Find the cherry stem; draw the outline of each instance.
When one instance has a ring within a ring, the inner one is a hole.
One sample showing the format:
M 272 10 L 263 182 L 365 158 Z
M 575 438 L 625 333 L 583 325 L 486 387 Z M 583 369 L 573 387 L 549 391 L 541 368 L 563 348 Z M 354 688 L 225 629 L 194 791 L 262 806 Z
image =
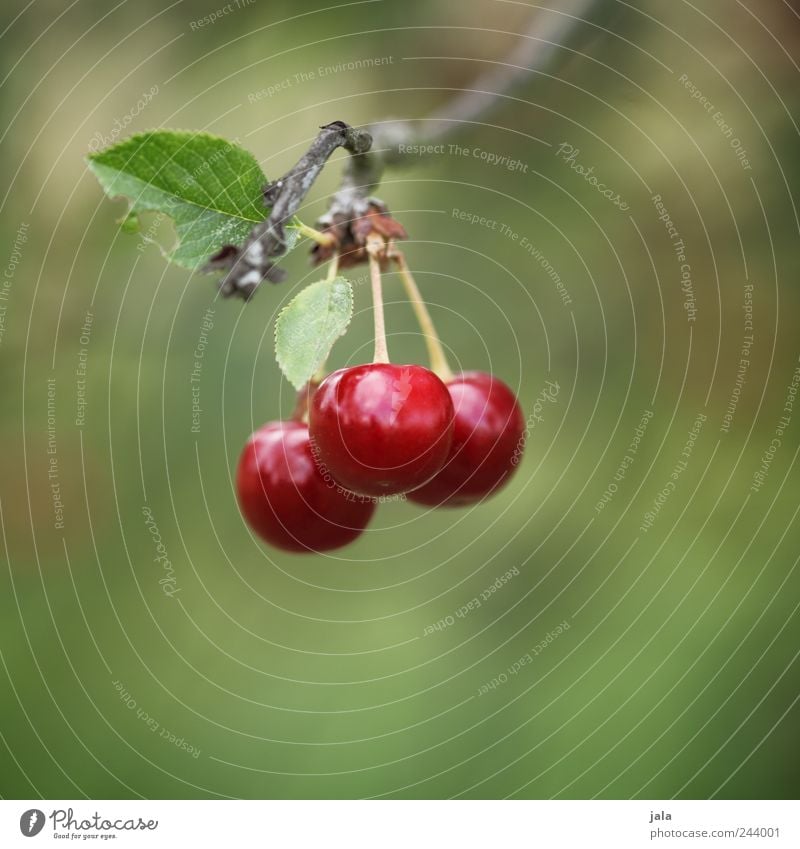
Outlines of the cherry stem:
M 373 301 L 374 331 L 375 339 L 373 363 L 389 363 L 385 326 L 380 263 L 378 253 L 384 249 L 383 239 L 369 237 L 367 242 Z
M 300 222 L 296 228 L 300 234 L 309 238 L 316 242 L 318 244 L 325 247 L 333 245 L 335 242 L 335 238 L 332 234 L 320 231 L 310 226 Z
M 403 254 L 395 248 L 390 254 L 397 266 L 407 294 L 425 339 L 432 371 L 445 383 L 451 381 L 454 376 L 446 356 L 442 343 L 433 323 L 430 313 L 418 287 L 411 273 Z

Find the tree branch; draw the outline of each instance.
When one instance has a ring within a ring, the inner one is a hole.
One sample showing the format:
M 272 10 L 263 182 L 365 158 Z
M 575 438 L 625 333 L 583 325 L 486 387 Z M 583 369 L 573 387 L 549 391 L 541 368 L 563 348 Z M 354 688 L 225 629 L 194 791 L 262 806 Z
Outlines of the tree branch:
M 402 227 L 389 216 L 385 204 L 371 195 L 379 184 L 386 167 L 399 166 L 410 160 L 406 146 L 438 143 L 467 124 L 482 123 L 530 73 L 551 70 L 562 48 L 574 37 L 587 17 L 604 0 L 562 0 L 560 8 L 540 11 L 505 60 L 492 62 L 490 68 L 478 77 L 473 86 L 462 91 L 423 121 L 386 121 L 358 130 L 338 120 L 323 127 L 307 152 L 285 176 L 264 188 L 265 205 L 272 208 L 268 217 L 255 227 L 242 246 L 226 245 L 208 261 L 203 270 L 227 272 L 219 284 L 222 295 L 249 298 L 264 279 L 277 283 L 285 274 L 273 261 L 287 250 L 285 226 L 294 215 L 332 152 L 340 146 L 351 152 L 338 190 L 332 195 L 327 212 L 317 221 L 317 228 L 331 232 L 331 245 L 315 245 L 314 260 L 322 263 L 336 253 L 342 267 L 367 260 L 364 237 L 374 228 L 388 240 L 406 237 Z
M 317 227 L 323 229 L 352 220 L 367 213 L 369 206 L 383 207 L 380 201 L 370 197 L 379 184 L 385 167 L 404 165 L 410 158 L 403 148 L 412 145 L 440 143 L 447 137 L 462 129 L 463 124 L 481 123 L 504 101 L 500 95 L 507 95 L 527 79 L 532 71 L 542 72 L 552 67 L 562 47 L 572 40 L 587 17 L 604 0 L 564 0 L 560 8 L 547 10 L 534 15 L 531 24 L 505 60 L 492 63 L 492 67 L 478 77 L 471 87 L 462 91 L 422 121 L 387 121 L 366 127 L 374 140 L 370 151 L 350 158 L 345 167 L 340 188 L 332 196 L 327 212 L 318 220 Z
M 263 279 L 278 282 L 283 276 L 283 271 L 275 266 L 274 259 L 286 253 L 285 225 L 296 212 L 330 155 L 339 147 L 343 147 L 355 157 L 364 154 L 372 144 L 371 134 L 364 130 L 354 128 L 340 121 L 323 126 L 308 150 L 292 169 L 278 180 L 265 186 L 263 190 L 265 205 L 271 208 L 269 216 L 254 228 L 242 246 L 226 245 L 207 262 L 204 271 L 226 270 L 226 274 L 220 282 L 220 290 L 224 296 L 238 295 L 248 300 Z

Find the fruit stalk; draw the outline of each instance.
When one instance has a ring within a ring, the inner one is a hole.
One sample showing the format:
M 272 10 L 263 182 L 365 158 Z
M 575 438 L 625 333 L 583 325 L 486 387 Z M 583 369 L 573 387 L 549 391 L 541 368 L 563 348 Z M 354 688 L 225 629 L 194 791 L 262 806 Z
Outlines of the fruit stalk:
M 396 263 L 407 294 L 425 339 L 432 371 L 445 383 L 450 382 L 454 376 L 449 364 L 442 344 L 422 295 L 411 273 L 403 254 L 395 248 L 390 255 Z
M 295 228 L 299 234 L 308 238 L 321 245 L 328 247 L 336 243 L 335 237 L 329 233 L 321 231 L 301 222 Z
M 373 363 L 389 363 L 388 351 L 386 338 L 384 312 L 379 254 L 385 247 L 383 239 L 370 237 L 367 241 L 367 249 L 369 260 L 373 302 L 374 330 L 375 338 Z

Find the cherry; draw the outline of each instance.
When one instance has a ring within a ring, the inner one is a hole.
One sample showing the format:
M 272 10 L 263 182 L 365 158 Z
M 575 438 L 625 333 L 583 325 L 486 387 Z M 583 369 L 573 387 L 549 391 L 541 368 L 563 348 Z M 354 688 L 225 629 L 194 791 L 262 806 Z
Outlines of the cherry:
M 418 503 L 431 506 L 464 506 L 481 500 L 503 487 L 514 473 L 523 449 L 525 424 L 521 409 L 512 390 L 497 378 L 482 372 L 467 372 L 453 378 L 447 385 L 454 407 L 454 434 L 450 458 L 439 473 L 428 483 L 410 494 L 409 498 Z
M 266 424 L 249 438 L 240 457 L 236 480 L 239 504 L 243 514 L 252 528 L 267 542 L 279 548 L 292 552 L 325 551 L 343 546 L 356 539 L 367 525 L 375 509 L 375 503 L 346 492 L 329 476 L 325 476 L 315 461 L 311 448 L 307 424 L 294 421 L 278 421 Z
M 423 485 L 437 473 L 449 456 L 453 431 L 453 405 L 446 386 L 432 371 L 417 365 L 394 365 L 384 361 L 334 371 L 320 385 L 313 397 L 310 409 L 310 435 L 319 457 L 334 478 L 345 488 L 368 495 L 384 495 L 409 491 Z

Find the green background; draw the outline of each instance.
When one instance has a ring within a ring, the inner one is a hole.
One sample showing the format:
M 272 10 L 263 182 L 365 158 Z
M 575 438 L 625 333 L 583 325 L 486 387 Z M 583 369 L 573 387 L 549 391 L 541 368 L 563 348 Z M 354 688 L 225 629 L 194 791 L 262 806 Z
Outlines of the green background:
M 84 164 L 92 139 L 157 127 L 201 129 L 239 140 L 273 177 L 290 168 L 324 122 L 424 118 L 511 50 L 538 8 L 504 2 L 365 2 L 336 7 L 255 0 L 200 28 L 191 24 L 224 3 L 143 3 L 4 4 L 2 50 L 3 275 L 13 258 L 0 340 L 0 513 L 3 541 L 0 574 L 0 795 L 19 798 L 144 797 L 795 797 L 798 789 L 798 470 L 800 405 L 796 405 L 759 491 L 750 487 L 775 434 L 798 361 L 798 49 L 800 22 L 791 5 L 777 2 L 601 3 L 547 73 L 532 73 L 484 119 L 452 129 L 447 141 L 469 150 L 418 157 L 387 175 L 378 192 L 410 232 L 406 253 L 455 364 L 492 371 L 516 389 L 527 416 L 549 379 L 561 388 L 531 427 L 525 458 L 511 484 L 492 501 L 468 510 L 430 513 L 404 502 L 382 506 L 363 539 L 332 556 L 288 556 L 253 539 L 236 508 L 230 473 L 252 428 L 291 412 L 292 393 L 271 356 L 274 315 L 302 284 L 318 278 L 300 249 L 287 258 L 288 282 L 263 286 L 251 303 L 218 301 L 212 279 L 166 265 L 157 248 L 117 229 L 124 205 L 107 200 Z M 424 361 L 424 347 L 396 276 L 385 280 L 390 352 L 395 362 Z M 370 287 L 356 268 L 356 317 L 330 365 L 362 362 L 371 355 Z M 686 247 L 697 314 L 690 323 L 673 246 L 651 198 L 660 193 Z M 743 387 L 728 432 L 721 430 L 740 366 L 746 284 L 752 284 L 753 336 Z M 200 433 L 192 433 L 190 374 L 207 309 L 215 310 L 202 367 Z M 707 416 L 685 467 L 649 530 L 641 523 L 678 462 L 698 414 Z M 48 473 L 48 383 L 55 379 L 54 433 L 64 528 L 57 528 Z M 175 570 L 179 593 L 168 598 L 142 511 L 149 506 Z M 300 215 L 312 223 L 336 186 L 344 153 L 335 154 Z M 653 414 L 635 457 L 606 508 L 596 510 L 647 410 Z M 629 205 L 618 209 L 557 155 L 562 143 Z M 86 424 L 76 427 L 77 369 L 86 348 Z M 570 293 L 567 306 L 523 239 L 540 250 Z M 569 625 L 514 676 L 507 669 L 566 621 Z M 465 617 L 455 613 L 511 569 L 512 577 Z M 717 111 L 747 152 L 748 171 L 713 116 Z M 377 66 L 319 74 L 319 67 L 379 58 Z M 520 160 L 516 172 L 484 162 L 480 150 Z M 495 229 L 458 220 L 456 209 L 497 221 Z M 714 107 L 708 112 L 679 80 L 684 74 Z M 158 93 L 128 124 L 125 118 L 153 85 Z M 87 312 L 92 316 L 90 340 L 80 340 Z M 508 678 L 480 696 L 482 684 Z

